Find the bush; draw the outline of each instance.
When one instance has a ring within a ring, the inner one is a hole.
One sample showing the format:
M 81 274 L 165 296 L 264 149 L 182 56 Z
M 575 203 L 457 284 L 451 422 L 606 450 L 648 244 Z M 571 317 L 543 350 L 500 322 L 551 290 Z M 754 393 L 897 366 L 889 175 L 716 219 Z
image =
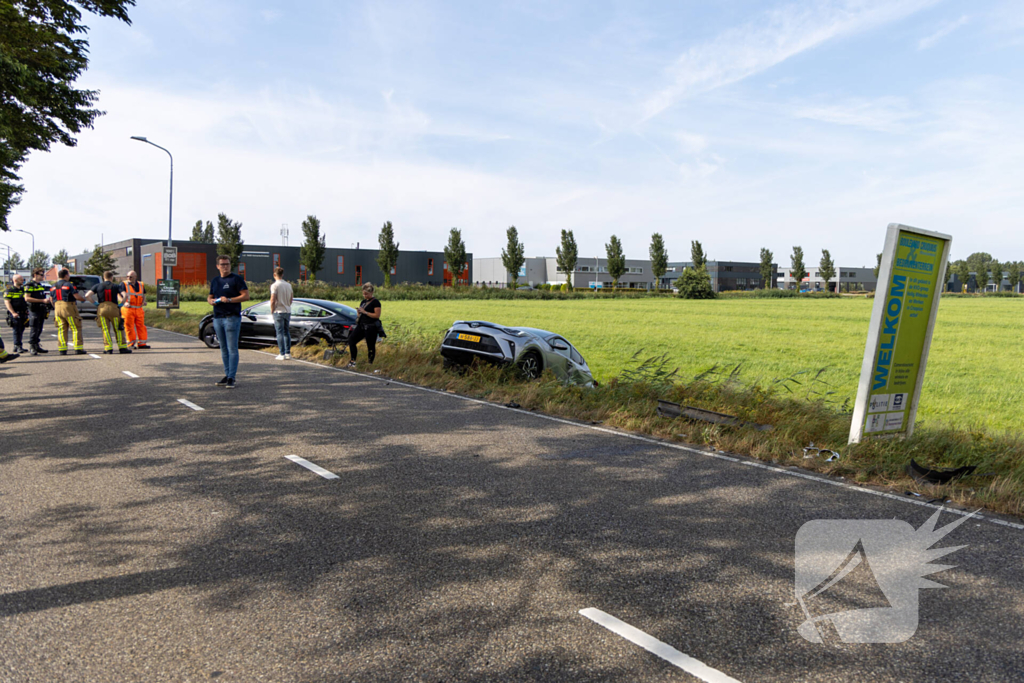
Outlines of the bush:
M 732 291 L 719 293 L 719 296 L 730 298 L 767 298 L 771 299 L 784 298 L 841 298 L 842 295 L 832 292 L 814 292 L 802 293 L 795 290 L 769 289 L 757 289 L 759 290 L 741 291 Z
M 573 290 L 572 285 L 568 282 L 561 284 L 561 291 L 564 292 L 570 292 Z
M 676 280 L 676 286 L 679 291 L 679 297 L 686 299 L 715 299 L 716 295 L 711 286 L 710 277 L 704 269 L 686 268 L 683 272 L 680 278 Z

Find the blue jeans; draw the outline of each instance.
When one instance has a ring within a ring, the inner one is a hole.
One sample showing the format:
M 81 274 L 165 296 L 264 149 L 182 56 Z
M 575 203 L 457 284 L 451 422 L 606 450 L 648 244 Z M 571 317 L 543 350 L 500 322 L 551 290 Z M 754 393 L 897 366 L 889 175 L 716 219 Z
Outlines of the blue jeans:
M 290 320 L 291 314 L 290 313 L 273 313 L 274 324 L 275 328 L 277 343 L 280 354 L 290 354 L 291 343 L 290 334 Z
M 228 317 L 214 318 L 213 324 L 221 351 L 223 365 L 226 377 L 233 379 L 235 378 L 239 361 L 239 340 L 241 317 Z

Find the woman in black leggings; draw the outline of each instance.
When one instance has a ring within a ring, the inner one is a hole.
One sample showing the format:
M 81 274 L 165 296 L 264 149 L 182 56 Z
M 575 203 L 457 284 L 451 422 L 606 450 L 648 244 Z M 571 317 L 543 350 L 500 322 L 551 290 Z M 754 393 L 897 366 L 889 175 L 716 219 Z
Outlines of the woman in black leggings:
M 377 325 L 381 315 L 381 306 L 380 301 L 374 297 L 374 287 L 372 283 L 365 283 L 362 288 L 363 300 L 358 309 L 359 314 L 356 325 L 350 334 L 348 342 L 351 359 L 347 367 L 352 368 L 356 367 L 357 351 L 357 343 L 365 338 L 369 362 L 373 364 L 375 357 L 375 348 L 378 335 Z

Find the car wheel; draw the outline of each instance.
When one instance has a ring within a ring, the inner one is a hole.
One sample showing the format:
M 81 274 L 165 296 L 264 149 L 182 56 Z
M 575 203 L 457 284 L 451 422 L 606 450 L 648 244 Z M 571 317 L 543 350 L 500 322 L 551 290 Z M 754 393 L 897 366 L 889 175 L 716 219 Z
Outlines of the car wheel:
M 444 356 L 443 358 L 443 369 L 447 371 L 451 371 L 457 374 L 462 375 L 468 370 L 468 366 L 464 365 Z
M 202 328 L 200 335 L 201 340 L 211 349 L 219 349 L 219 344 L 213 324 L 208 324 Z
M 518 361 L 517 366 L 521 374 L 525 379 L 532 380 L 538 379 L 541 375 L 543 369 L 541 357 L 536 352 L 528 352 Z

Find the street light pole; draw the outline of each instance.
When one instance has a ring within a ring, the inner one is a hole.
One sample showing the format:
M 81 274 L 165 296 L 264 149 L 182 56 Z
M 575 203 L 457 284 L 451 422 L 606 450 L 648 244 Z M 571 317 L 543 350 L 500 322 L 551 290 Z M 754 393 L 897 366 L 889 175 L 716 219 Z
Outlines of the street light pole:
M 150 141 L 145 136 L 131 136 L 131 139 L 146 143 L 158 148 L 166 152 L 170 158 L 170 180 L 169 203 L 169 213 L 168 236 L 167 247 L 173 246 L 172 237 L 173 188 L 173 156 L 170 151 L 165 148 Z M 172 268 L 165 265 L 165 278 L 168 280 L 172 279 Z M 170 309 L 165 309 L 166 318 L 170 318 Z
M 35 255 L 34 238 L 34 234 L 26 230 L 20 229 L 16 229 L 14 230 L 20 232 L 31 235 L 32 241 L 32 251 L 30 255 L 30 259 Z
M 7 282 L 7 278 L 8 266 L 10 262 L 11 258 L 11 249 L 10 245 L 0 243 L 0 246 L 6 246 L 8 251 L 8 256 L 7 260 L 4 265 L 3 274 L 5 285 Z

